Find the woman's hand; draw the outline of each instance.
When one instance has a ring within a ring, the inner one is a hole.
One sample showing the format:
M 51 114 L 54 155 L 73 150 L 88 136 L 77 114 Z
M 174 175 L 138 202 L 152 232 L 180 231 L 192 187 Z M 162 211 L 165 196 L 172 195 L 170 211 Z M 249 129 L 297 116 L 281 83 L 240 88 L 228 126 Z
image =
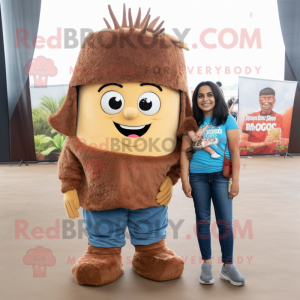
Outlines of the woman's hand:
M 207 129 L 209 125 L 208 123 L 204 128 L 200 129 L 196 132 L 196 134 L 199 140 L 203 135 L 204 133 Z
M 197 142 L 199 139 L 198 135 L 193 131 L 190 131 L 189 130 L 188 135 L 193 142 Z
M 182 188 L 186 196 L 186 197 L 191 198 L 192 198 L 191 191 L 192 191 L 190 183 L 187 181 L 182 181 Z
M 190 131 L 189 130 L 188 135 L 193 142 L 197 142 L 203 135 L 204 133 L 207 129 L 209 125 L 208 123 L 204 128 L 200 129 L 195 133 L 194 131 Z
M 232 182 L 229 195 L 229 198 L 232 198 L 237 196 L 239 192 L 239 183 L 237 182 Z

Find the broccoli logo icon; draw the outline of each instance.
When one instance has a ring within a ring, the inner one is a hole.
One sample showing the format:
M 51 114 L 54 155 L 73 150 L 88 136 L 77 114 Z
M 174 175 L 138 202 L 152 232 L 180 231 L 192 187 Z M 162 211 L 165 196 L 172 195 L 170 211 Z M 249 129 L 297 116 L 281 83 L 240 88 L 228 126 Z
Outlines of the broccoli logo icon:
M 41 246 L 39 246 L 34 249 L 30 249 L 24 257 L 23 260 L 26 265 L 32 265 L 33 269 L 33 277 L 46 277 L 46 270 L 47 266 L 52 266 L 55 264 L 56 260 L 54 256 L 52 255 L 52 251 Z
M 43 56 L 40 56 L 35 59 L 30 59 L 27 64 L 24 68 L 24 72 L 29 75 L 33 75 L 34 81 L 34 87 L 43 88 L 47 87 L 48 77 L 48 76 L 52 77 L 57 75 L 57 69 L 54 65 L 53 61 L 51 59 L 47 59 Z

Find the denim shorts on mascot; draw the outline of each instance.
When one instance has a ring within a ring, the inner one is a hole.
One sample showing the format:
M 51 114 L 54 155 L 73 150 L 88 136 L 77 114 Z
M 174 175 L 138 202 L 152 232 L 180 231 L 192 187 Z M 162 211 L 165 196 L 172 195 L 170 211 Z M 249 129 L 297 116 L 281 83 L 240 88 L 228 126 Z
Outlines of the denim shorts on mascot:
M 150 22 L 150 8 L 142 21 L 140 8 L 134 23 L 129 8 L 128 15 L 124 4 L 122 25 L 118 22 L 109 5 L 109 10 L 113 23 L 113 27 L 104 19 L 107 29 L 88 34 L 80 51 L 65 100 L 58 112 L 48 118 L 49 124 L 58 132 L 67 136 L 58 164 L 58 175 L 61 182 L 61 190 L 64 195 L 64 204 L 68 216 L 73 219 L 79 216 L 78 209 L 82 206 L 85 225 L 88 235 L 87 251 L 76 262 L 71 270 L 75 280 L 79 284 L 99 286 L 116 280 L 123 274 L 124 270 L 122 261 L 121 250 L 125 243 L 125 229 L 129 230 L 131 241 L 135 248 L 132 260 L 132 269 L 143 277 L 157 281 L 165 281 L 180 277 L 184 268 L 184 261 L 167 247 L 165 240 L 168 221 L 168 205 L 172 196 L 173 186 L 180 176 L 180 162 L 181 136 L 184 129 L 182 125 L 192 114 L 188 90 L 183 49 L 189 50 L 185 43 L 164 32 L 161 22 L 155 29 L 159 16 Z M 196 124 L 189 129 L 199 130 Z

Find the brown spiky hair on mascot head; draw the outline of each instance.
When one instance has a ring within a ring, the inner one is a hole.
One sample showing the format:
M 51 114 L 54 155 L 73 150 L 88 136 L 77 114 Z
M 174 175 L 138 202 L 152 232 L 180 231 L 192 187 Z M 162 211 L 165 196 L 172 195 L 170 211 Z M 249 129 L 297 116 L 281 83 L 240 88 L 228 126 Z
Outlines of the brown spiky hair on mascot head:
M 113 30 L 105 17 L 104 20 L 108 28 L 94 33 L 89 33 L 85 39 L 79 54 L 74 71 L 69 86 L 65 101 L 56 114 L 50 116 L 48 121 L 52 128 L 61 133 L 67 136 L 76 136 L 77 106 L 77 93 L 76 86 L 95 83 L 128 82 L 140 82 L 151 83 L 165 86 L 180 91 L 181 95 L 180 118 L 179 129 L 177 134 L 179 138 L 187 125 L 182 123 L 185 118 L 192 116 L 192 112 L 188 92 L 186 70 L 184 56 L 182 49 L 188 50 L 187 45 L 178 39 L 164 32 L 163 21 L 154 29 L 160 17 L 155 18 L 150 24 L 150 8 L 141 22 L 141 9 L 139 9 L 137 17 L 134 23 L 131 14 L 131 9 L 128 10 L 128 23 L 126 16 L 126 8 L 124 3 L 122 26 L 119 24 L 110 6 L 108 7 L 114 26 Z M 190 125 L 190 129 L 197 130 L 198 128 Z

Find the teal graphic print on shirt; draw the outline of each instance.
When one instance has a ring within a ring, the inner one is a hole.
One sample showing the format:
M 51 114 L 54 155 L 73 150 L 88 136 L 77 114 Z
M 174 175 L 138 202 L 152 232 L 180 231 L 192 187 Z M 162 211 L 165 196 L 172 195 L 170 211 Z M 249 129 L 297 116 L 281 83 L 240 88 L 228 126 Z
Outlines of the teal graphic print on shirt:
M 224 158 L 224 153 L 227 141 L 227 131 L 233 129 L 237 129 L 239 128 L 234 118 L 229 114 L 225 124 L 218 126 L 211 124 L 212 117 L 205 117 L 204 123 L 198 128 L 202 129 L 209 123 L 208 129 L 204 132 L 203 137 L 205 139 L 210 139 L 214 138 L 218 139 L 218 143 L 216 145 L 212 145 L 209 147 L 221 156 L 217 158 L 212 158 L 210 154 L 203 149 L 198 150 L 194 153 L 192 158 L 190 162 L 189 169 L 190 173 L 210 173 L 222 171 Z M 226 157 L 230 158 L 230 154 L 227 146 L 226 153 Z

